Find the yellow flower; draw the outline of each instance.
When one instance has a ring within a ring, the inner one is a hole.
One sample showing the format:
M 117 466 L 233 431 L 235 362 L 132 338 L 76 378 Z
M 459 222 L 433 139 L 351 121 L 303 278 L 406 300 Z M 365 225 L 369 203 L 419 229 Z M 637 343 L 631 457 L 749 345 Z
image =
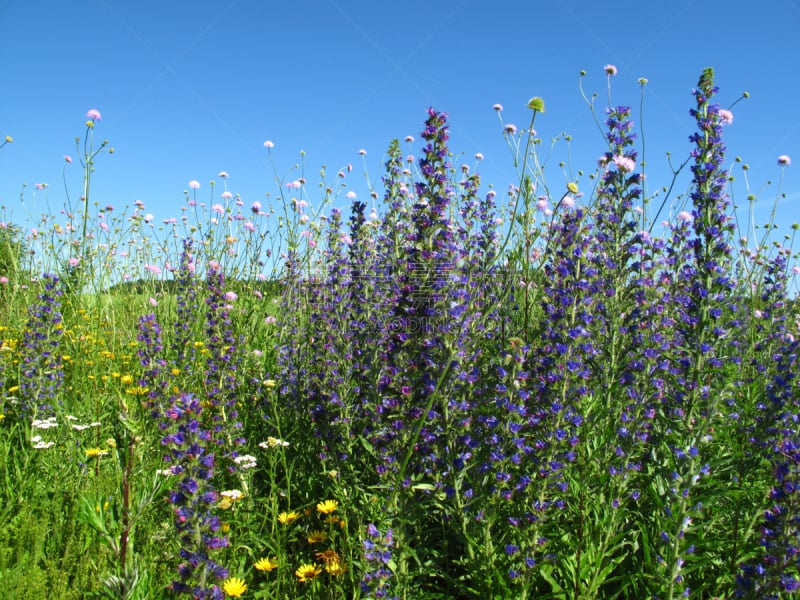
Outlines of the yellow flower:
M 94 122 L 90 120 L 86 121 L 86 126 L 91 129 L 92 128 L 94 128 Z
M 278 561 L 270 558 L 262 558 L 254 564 L 254 568 L 258 570 L 263 571 L 270 572 L 278 567 Z
M 171 371 L 170 371 L 173 376 L 176 376 L 180 374 L 181 373 L 180 369 L 176 368 L 172 368 Z
M 5 139 L 6 143 L 12 143 L 13 141 L 13 140 L 12 136 L 5 136 Z
M 322 572 L 322 570 L 318 565 L 308 564 L 302 564 L 295 572 L 299 582 L 307 582 L 312 580 Z
M 335 576 L 343 575 L 347 570 L 347 566 L 337 558 L 330 561 L 325 564 L 325 569 L 330 575 Z
M 325 518 L 325 523 L 329 525 L 334 525 L 338 524 L 340 520 L 338 516 L 334 515 L 330 515 Z
M 308 544 L 312 544 L 324 542 L 328 538 L 328 534 L 325 532 L 320 530 L 316 530 L 310 532 L 307 537 Z
M 289 524 L 298 519 L 300 515 L 296 511 L 286 512 L 284 511 L 278 515 L 278 520 L 281 524 L 285 525 Z
M 247 588 L 246 583 L 240 578 L 232 577 L 224 581 L 223 588 L 226 594 L 231 597 L 239 597 L 243 595 Z
M 226 510 L 230 508 L 233 504 L 233 503 L 230 498 L 224 497 L 218 502 L 217 507 L 221 510 Z
M 567 188 L 571 193 L 576 194 L 580 191 L 579 190 L 578 185 L 574 182 L 568 182 L 567 184 Z
M 275 387 L 276 385 L 276 381 L 272 379 L 268 379 L 263 381 L 263 384 L 266 388 L 271 389 Z
M 126 388 L 125 392 L 130 395 L 141 396 L 145 396 L 149 392 L 149 388 L 141 386 L 134 386 Z
M 120 378 L 120 382 L 124 385 L 129 385 L 133 383 L 133 377 L 130 375 L 125 375 Z
M 319 513 L 326 514 L 330 514 L 336 511 L 338 507 L 338 501 L 334 500 L 327 500 L 317 504 L 316 508 Z
M 89 458 L 98 457 L 108 455 L 108 450 L 103 449 L 99 448 L 90 448 L 85 451 L 86 453 L 86 457 Z

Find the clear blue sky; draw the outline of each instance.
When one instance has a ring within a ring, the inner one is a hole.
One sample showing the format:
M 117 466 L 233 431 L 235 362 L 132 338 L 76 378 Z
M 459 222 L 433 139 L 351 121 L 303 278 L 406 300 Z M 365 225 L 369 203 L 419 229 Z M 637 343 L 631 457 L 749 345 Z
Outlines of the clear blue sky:
M 633 105 L 637 130 L 643 122 L 650 190 L 669 183 L 666 151 L 679 163 L 689 150 L 691 91 L 704 67 L 715 67 L 720 103 L 727 106 L 748 90 L 751 98 L 734 106 L 734 123 L 726 129 L 729 161 L 740 155 L 749 166 L 750 187 L 760 195 L 755 208 L 758 222 L 768 219 L 781 173 L 775 159 L 785 153 L 796 162 L 785 170 L 779 222 L 783 228 L 800 221 L 800 81 L 797 77 L 800 0 L 770 0 L 758 3 L 685 0 L 654 2 L 423 0 L 314 0 L 78 1 L 0 0 L 0 56 L 3 65 L 0 101 L 0 136 L 11 135 L 15 141 L 0 150 L 0 202 L 19 220 L 39 212 L 64 200 L 63 155 L 76 156 L 74 138 L 83 135 L 86 110 L 94 108 L 103 113 L 95 135 L 108 139 L 116 154 L 98 156 L 92 199 L 120 207 L 140 199 L 159 220 L 179 215 L 189 180 L 200 180 L 199 198 L 210 203 L 208 182 L 222 171 L 229 172 L 228 189 L 249 204 L 277 191 L 263 141 L 272 139 L 279 176 L 292 180 L 303 149 L 309 200 L 314 202 L 319 168 L 327 164 L 330 179 L 349 162 L 354 167 L 347 184 L 362 197 L 366 196 L 359 149 L 365 149 L 368 173 L 378 180 L 389 141 L 412 134 L 419 142 L 405 151 L 420 153 L 419 133 L 429 105 L 450 115 L 452 149 L 470 166 L 477 151 L 486 157 L 478 166 L 484 182 L 504 191 L 516 178 L 493 104 L 503 103 L 505 120 L 524 128 L 531 113 L 524 107 L 531 96 L 542 96 L 547 109 L 535 125 L 543 140 L 570 133 L 572 170 L 592 171 L 605 147 L 578 89 L 579 72 L 585 69 L 584 90 L 598 93 L 598 110 L 607 105 L 605 63 L 615 64 L 620 71 L 612 81 L 613 103 Z M 567 148 L 562 143 L 546 167 L 548 185 L 560 191 L 568 177 L 557 167 Z M 80 168 L 77 161 L 66 170 L 72 196 L 80 195 Z M 640 77 L 648 78 L 643 116 L 640 111 Z M 737 173 L 736 199 L 746 206 L 742 177 Z M 34 183 L 48 183 L 46 192 L 35 192 Z

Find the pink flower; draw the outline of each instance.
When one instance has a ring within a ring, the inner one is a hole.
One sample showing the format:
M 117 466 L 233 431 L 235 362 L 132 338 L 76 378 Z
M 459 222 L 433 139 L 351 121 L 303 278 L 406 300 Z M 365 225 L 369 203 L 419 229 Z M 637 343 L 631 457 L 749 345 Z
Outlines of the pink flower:
M 252 203 L 251 207 L 251 211 L 256 214 L 260 213 L 262 206 L 260 202 L 257 201 Z
M 77 267 L 80 261 L 77 257 L 71 257 L 68 261 L 69 266 L 72 267 Z
M 415 139 L 413 136 L 409 135 L 408 134 L 405 138 L 405 142 L 408 143 L 413 143 Z
M 515 135 L 517 131 L 517 127 L 513 124 L 505 124 L 504 131 L 507 133 L 511 135 Z
M 144 216 L 144 220 L 146 223 L 150 223 L 154 219 L 154 215 L 149 213 Z
M 358 154 L 361 156 L 366 156 L 367 152 L 365 149 L 359 149 Z
M 299 180 L 295 180 L 285 184 L 285 187 L 289 189 L 299 189 L 302 185 L 300 181 Z
M 266 140 L 263 144 L 265 148 L 269 149 L 267 150 L 274 148 L 274 143 L 270 140 Z
M 730 110 L 724 109 L 719 109 L 718 113 L 723 124 L 730 125 L 733 121 L 733 114 Z
M 232 302 L 236 300 L 239 296 L 235 293 L 236 292 L 230 291 L 223 293 L 223 298 L 228 302 Z
M 96 109 L 90 109 L 86 114 L 87 118 L 92 120 L 93 121 L 100 121 L 102 118 L 101 113 Z
M 484 155 L 480 152 L 475 154 L 474 158 L 479 161 L 484 159 Z
M 0 285 L 6 285 L 10 282 L 9 281 L 8 277 L 4 276 L 0 276 Z
M 496 111 L 500 113 L 503 109 L 503 105 L 498 103 L 495 103 L 492 108 Z
M 45 183 L 37 183 L 36 182 L 35 187 L 37 190 L 44 190 L 47 186 L 47 184 Z
M 252 222 L 248 221 L 244 223 L 243 227 L 247 230 L 251 232 L 255 232 L 256 231 L 256 227 L 255 226 Z
M 65 155 L 64 158 L 64 159 L 67 163 L 72 164 L 72 159 L 69 155 Z
M 691 213 L 687 211 L 681 211 L 677 216 L 678 220 L 682 221 L 687 223 L 693 221 L 693 217 Z
M 629 157 L 618 155 L 613 158 L 614 163 L 620 171 L 625 172 L 632 172 L 635 168 L 635 161 Z
M 791 158 L 787 155 L 780 155 L 777 160 L 779 166 L 787 166 L 791 165 Z
M 543 197 L 537 200 L 536 205 L 535 205 L 538 211 L 543 212 L 548 208 L 548 205 L 547 198 Z
M 154 265 L 145 264 L 144 269 L 155 275 L 157 275 L 161 273 L 162 272 L 161 268 L 156 265 Z
M 157 300 L 155 298 L 151 297 L 148 300 L 151 306 L 156 307 L 158 304 Z
M 223 179 L 227 179 L 229 176 L 229 174 L 225 171 L 221 171 L 218 175 L 219 177 Z
M 356 193 L 352 191 L 348 191 L 346 195 L 346 197 L 350 200 L 356 199 L 357 195 Z
M 575 199 L 572 195 L 567 194 L 562 198 L 561 203 L 564 208 L 569 209 L 574 208 L 575 204 Z
M 606 64 L 604 67 L 604 72 L 610 76 L 615 76 L 618 72 L 618 70 L 616 66 L 612 64 Z
M 188 187 L 194 190 L 196 190 L 200 188 L 200 182 L 196 180 L 192 180 L 188 183 Z
M 228 191 L 226 191 L 221 194 L 221 198 L 225 199 L 227 200 L 232 198 L 232 194 Z
M 144 208 L 144 203 L 140 200 L 136 200 L 134 203 L 134 204 L 137 208 L 142 209 Z

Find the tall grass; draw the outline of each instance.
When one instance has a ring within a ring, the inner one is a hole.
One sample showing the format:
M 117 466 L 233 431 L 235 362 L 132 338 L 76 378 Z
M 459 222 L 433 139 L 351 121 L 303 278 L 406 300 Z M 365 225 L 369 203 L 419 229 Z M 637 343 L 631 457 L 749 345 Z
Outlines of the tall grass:
M 667 200 L 646 196 L 632 109 L 612 104 L 598 121 L 606 141 L 596 172 L 578 181 L 546 182 L 533 123 L 546 106 L 541 98 L 530 99 L 531 124 L 522 132 L 500 119 L 518 177 L 506 204 L 467 167 L 452 165 L 446 114 L 429 108 L 422 132 L 424 146 L 416 167 L 403 158 L 398 141 L 390 144 L 381 185 L 371 193 L 383 205 L 367 215 L 367 202 L 330 186 L 316 199 L 303 179 L 282 184 L 278 207 L 245 206 L 224 183 L 220 201 L 204 205 L 192 181 L 182 218 L 156 226 L 142 203 L 126 209 L 91 204 L 91 175 L 107 145 L 93 146 L 101 115 L 92 109 L 78 151 L 85 175 L 80 204 L 52 214 L 30 235 L 4 217 L 0 230 L 0 338 L 0 596 L 20 598 L 159 598 L 171 596 L 281 598 L 786 598 L 799 590 L 797 316 L 790 293 L 792 250 L 768 239 L 737 241 L 723 136 L 732 114 L 717 103 L 712 71 L 707 69 L 693 92 L 694 148 L 686 160 L 693 184 L 682 211 L 662 215 Z

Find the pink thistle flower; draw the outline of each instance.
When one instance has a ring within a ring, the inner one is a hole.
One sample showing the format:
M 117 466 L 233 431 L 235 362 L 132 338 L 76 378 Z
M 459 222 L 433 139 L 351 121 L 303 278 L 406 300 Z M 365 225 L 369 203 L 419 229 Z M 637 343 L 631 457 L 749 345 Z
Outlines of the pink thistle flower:
M 537 210 L 541 212 L 544 212 L 548 207 L 548 203 L 546 198 L 539 198 L 535 205 Z
M 365 149 L 359 149 L 358 154 L 361 156 L 366 156 L 367 152 Z
M 223 298 L 228 302 L 232 302 L 236 300 L 237 300 L 238 296 L 235 292 L 232 291 L 228 291 L 223 294 Z
M 200 184 L 198 180 L 192 180 L 188 183 L 188 187 L 191 189 L 196 190 L 200 188 Z
M 243 227 L 247 230 L 251 232 L 255 232 L 256 231 L 256 227 L 255 226 L 252 222 L 248 221 L 244 223 Z
M 352 200 L 356 198 L 357 196 L 357 194 L 356 193 L 352 191 L 348 191 L 346 195 L 347 199 Z
M 618 71 L 617 67 L 615 65 L 611 64 L 606 64 L 604 67 L 604 72 L 610 76 L 614 76 L 617 75 Z
M 562 198 L 561 203 L 563 207 L 567 209 L 571 209 L 574 208 L 575 204 L 575 198 L 571 195 L 567 194 Z
M 221 171 L 217 176 L 223 179 L 227 179 L 229 176 L 229 174 L 225 171 Z
M 149 304 L 154 307 L 158 306 L 158 302 L 154 297 L 150 297 L 148 300 Z
M 720 119 L 722 123 L 727 125 L 732 124 L 733 120 L 733 114 L 730 110 L 724 109 L 720 109 L 718 112 Z
M 800 274 L 800 266 L 793 266 L 792 269 L 792 273 L 796 275 L 799 274 Z
M 153 221 L 155 215 L 148 213 L 143 218 L 146 223 L 149 223 Z
M 791 165 L 791 158 L 787 155 L 780 155 L 777 160 L 779 166 L 787 166 Z
M 513 124 L 509 124 L 511 123 L 505 125 L 504 129 L 505 133 L 512 135 L 515 135 L 517 132 L 517 127 Z
M 501 112 L 503 109 L 503 105 L 498 103 L 497 103 L 492 106 L 492 107 L 494 111 Z
M 144 208 L 144 203 L 140 200 L 136 200 L 134 203 L 134 204 L 137 208 L 142 209 Z
M 295 180 L 285 184 L 285 187 L 289 189 L 299 189 L 302 185 L 300 181 L 299 180 Z
M 36 190 L 44 190 L 47 186 L 47 184 L 45 183 L 36 183 L 35 186 Z
M 613 157 L 614 163 L 620 171 L 625 172 L 632 172 L 635 168 L 635 161 L 631 158 L 620 155 Z
M 0 276 L 0 285 L 6 285 L 10 282 L 9 281 L 8 277 L 4 276 Z
M 161 268 L 156 265 L 154 265 L 145 264 L 144 269 L 151 273 L 155 275 L 159 275 L 162 271 Z
M 232 194 L 228 191 L 226 191 L 221 194 L 221 198 L 225 199 L 227 200 L 232 198 Z
M 274 143 L 270 140 L 266 140 L 263 144 L 265 148 L 266 148 L 269 150 L 273 148 L 274 148 Z
M 96 109 L 91 109 L 86 113 L 86 117 L 94 122 L 102 120 L 102 117 L 100 112 Z
M 479 161 L 484 159 L 484 155 L 480 152 L 475 154 L 474 158 Z
M 75 257 L 71 257 L 68 261 L 69 266 L 72 267 L 77 267 L 80 262 L 79 258 Z
M 415 138 L 411 135 L 407 135 L 405 138 L 405 142 L 409 143 L 413 143 L 415 140 Z
M 251 208 L 251 212 L 255 213 L 256 214 L 260 213 L 262 206 L 260 202 L 256 201 L 252 203 Z
M 72 158 L 68 155 L 64 155 L 64 159 L 68 164 L 72 164 Z
M 690 212 L 686 211 L 681 211 L 677 216 L 678 220 L 679 220 L 686 223 L 693 221 L 694 218 Z
M 277 321 L 276 317 L 272 316 L 268 316 L 264 318 L 264 323 L 267 324 L 275 324 Z

